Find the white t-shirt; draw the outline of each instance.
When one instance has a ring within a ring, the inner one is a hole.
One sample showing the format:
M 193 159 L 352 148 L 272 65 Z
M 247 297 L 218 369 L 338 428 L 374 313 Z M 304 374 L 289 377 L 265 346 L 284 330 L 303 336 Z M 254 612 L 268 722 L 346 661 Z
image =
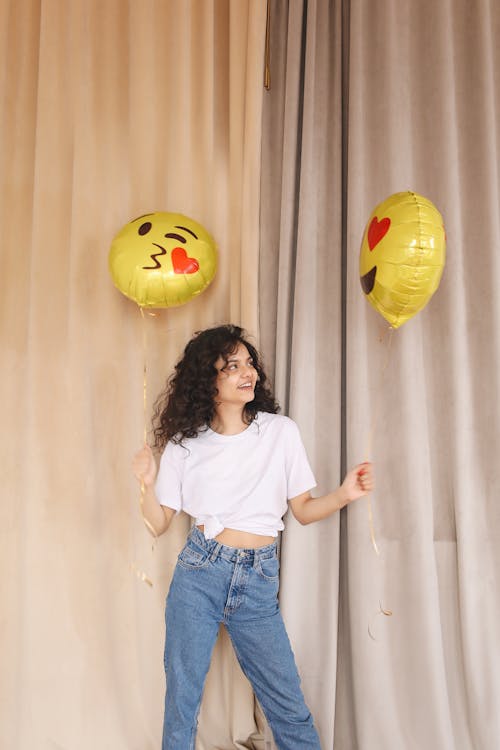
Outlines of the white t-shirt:
M 162 455 L 155 490 L 160 503 L 177 511 L 183 510 L 196 519 L 196 525 L 204 524 L 206 539 L 215 538 L 225 527 L 266 536 L 276 536 L 284 527 L 282 517 L 287 509 L 287 501 L 315 487 L 316 482 L 308 461 L 297 425 L 288 417 L 259 411 L 253 422 L 242 432 L 236 435 L 221 435 L 210 429 L 200 431 L 197 437 L 184 439 L 183 444 L 168 443 Z

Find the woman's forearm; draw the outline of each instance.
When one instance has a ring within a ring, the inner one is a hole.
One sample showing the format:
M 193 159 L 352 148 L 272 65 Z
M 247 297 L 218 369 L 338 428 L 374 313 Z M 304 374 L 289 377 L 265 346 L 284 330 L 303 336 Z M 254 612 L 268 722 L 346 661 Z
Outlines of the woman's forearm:
M 304 498 L 294 506 L 292 504 L 292 510 L 294 515 L 301 524 L 305 525 L 327 518 L 345 506 L 349 501 L 343 488 L 339 488 L 323 496 L 316 498 L 309 496 Z
M 141 486 L 141 510 L 146 527 L 155 538 L 166 531 L 175 512 L 173 509 L 160 505 L 155 493 L 155 481 L 157 473 L 157 469 L 156 462 L 151 447 L 145 443 L 142 449 L 135 454 L 132 465 L 134 473 Z
M 147 486 L 143 485 L 141 488 L 141 508 L 144 521 L 146 526 L 151 534 L 156 537 L 164 533 L 168 528 L 175 511 L 159 504 L 154 491 L 154 486 Z
M 314 498 L 307 492 L 289 501 L 294 515 L 301 524 L 307 524 L 324 519 L 338 511 L 351 502 L 368 494 L 372 491 L 374 486 L 373 477 L 373 467 L 371 463 L 367 462 L 356 466 L 348 472 L 342 484 L 338 489 L 318 498 Z

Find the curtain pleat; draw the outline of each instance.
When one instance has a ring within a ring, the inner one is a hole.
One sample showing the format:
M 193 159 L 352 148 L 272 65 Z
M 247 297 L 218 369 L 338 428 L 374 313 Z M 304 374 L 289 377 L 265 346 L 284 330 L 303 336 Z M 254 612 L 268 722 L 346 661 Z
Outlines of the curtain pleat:
M 199 0 L 184 2 L 6 0 L 0 4 L 1 199 L 3 282 L 1 304 L 3 453 L 2 474 L 4 497 L 1 510 L 3 603 L 0 744 L 4 748 L 143 749 L 159 746 L 163 704 L 163 601 L 188 524 L 187 517 L 178 517 L 169 533 L 153 544 L 140 518 L 138 490 L 129 465 L 143 434 L 143 366 L 147 366 L 147 420 L 154 398 L 193 331 L 230 319 L 257 334 L 257 267 L 260 130 L 266 7 L 246 0 L 237 4 Z M 214 235 L 219 249 L 219 272 L 210 288 L 183 307 L 168 309 L 142 323 L 138 308 L 115 289 L 107 270 L 107 253 L 114 234 L 132 218 L 156 210 L 178 211 L 196 219 Z M 251 746 L 256 727 L 253 696 L 224 633 L 218 644 L 203 703 L 198 748 Z M 154 582 L 152 588 L 139 579 L 142 572 Z
M 342 133 L 337 107 L 341 86 L 341 10 L 328 3 L 272 3 L 271 88 L 264 102 L 260 279 L 261 309 L 260 319 L 261 339 L 266 360 L 274 367 L 276 392 L 285 413 L 297 420 L 315 468 L 319 492 L 338 485 L 340 476 L 341 380 L 341 296 L 342 274 L 339 255 L 342 233 L 341 202 L 337 199 L 342 189 Z M 281 606 L 302 679 L 306 700 L 314 707 L 316 720 L 326 748 L 333 738 L 333 716 L 338 617 L 338 516 L 318 526 L 302 527 L 288 514 L 281 547 Z

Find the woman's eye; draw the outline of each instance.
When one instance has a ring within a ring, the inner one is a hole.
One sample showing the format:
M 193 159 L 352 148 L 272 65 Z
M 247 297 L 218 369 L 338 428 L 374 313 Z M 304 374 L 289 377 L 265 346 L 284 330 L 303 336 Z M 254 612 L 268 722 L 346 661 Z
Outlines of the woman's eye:
M 229 371 L 234 371 L 239 369 L 240 367 L 239 363 L 228 363 L 224 369 L 223 367 L 224 370 Z M 255 365 L 254 365 L 253 361 L 249 361 L 246 366 L 250 367 L 254 369 L 255 369 Z

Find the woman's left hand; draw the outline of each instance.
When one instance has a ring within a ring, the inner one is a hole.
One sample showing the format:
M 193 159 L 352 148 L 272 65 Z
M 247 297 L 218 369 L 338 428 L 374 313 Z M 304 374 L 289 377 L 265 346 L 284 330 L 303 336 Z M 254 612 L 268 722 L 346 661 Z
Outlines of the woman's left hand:
M 341 489 L 348 503 L 358 499 L 372 492 L 374 488 L 373 464 L 369 462 L 365 462 L 356 466 L 348 472 L 342 484 Z

